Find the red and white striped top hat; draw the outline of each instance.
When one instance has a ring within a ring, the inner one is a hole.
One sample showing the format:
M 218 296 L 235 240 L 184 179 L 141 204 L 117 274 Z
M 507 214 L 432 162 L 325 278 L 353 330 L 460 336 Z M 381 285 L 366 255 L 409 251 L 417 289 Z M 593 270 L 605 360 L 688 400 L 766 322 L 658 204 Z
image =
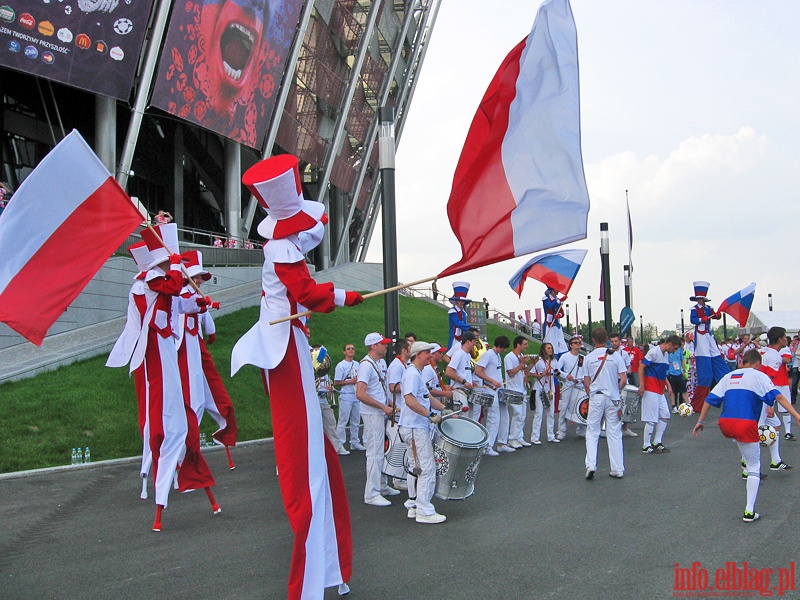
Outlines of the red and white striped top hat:
M 128 251 L 133 259 L 140 272 L 133 279 L 140 278 L 143 274 L 147 272 L 149 264 L 151 263 L 151 255 L 147 247 L 146 243 L 142 241 L 128 247 Z
M 155 225 L 153 228 L 158 235 L 158 237 L 148 228 L 141 231 L 141 235 L 151 255 L 151 260 L 147 268 L 148 270 L 169 259 L 170 254 L 179 254 L 178 232 L 176 223 Z M 160 237 L 166 245 L 168 249 L 157 238 Z
M 299 173 L 299 162 L 296 156 L 286 154 L 269 158 L 259 162 L 245 172 L 242 180 L 257 200 L 267 211 L 268 215 L 257 227 L 257 231 L 266 239 L 279 239 L 311 229 L 323 221 L 324 205 L 319 202 L 304 200 Z
M 201 275 L 203 281 L 208 281 L 212 276 L 208 271 L 204 270 L 202 259 L 202 253 L 197 250 L 191 250 L 182 253 L 181 255 L 184 266 L 189 277 L 193 277 L 197 275 Z

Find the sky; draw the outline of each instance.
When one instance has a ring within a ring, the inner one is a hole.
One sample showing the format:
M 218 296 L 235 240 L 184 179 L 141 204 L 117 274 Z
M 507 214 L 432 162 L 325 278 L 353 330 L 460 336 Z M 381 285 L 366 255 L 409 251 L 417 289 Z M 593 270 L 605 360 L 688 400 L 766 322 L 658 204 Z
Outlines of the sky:
M 800 3 L 796 0 L 602 0 L 571 0 L 577 30 L 580 79 L 582 152 L 591 205 L 586 239 L 564 246 L 589 250 L 569 297 L 571 321 L 586 322 L 587 296 L 592 296 L 592 319 L 601 320 L 599 236 L 600 222 L 609 222 L 612 301 L 612 313 L 617 320 L 624 305 L 623 266 L 627 261 L 625 197 L 627 189 L 634 231 L 633 311 L 660 330 L 677 328 L 684 307 L 687 323 L 693 280 L 709 281 L 712 306 L 752 282 L 757 283 L 753 310 L 766 310 L 771 292 L 775 311 L 800 309 L 795 278 L 795 230 L 799 227 L 797 204 L 800 194 L 800 43 L 795 25 L 800 22 Z M 477 105 L 504 57 L 531 29 L 540 1 L 499 0 L 488 11 L 485 0 L 443 0 L 398 148 L 396 167 L 396 193 L 399 281 L 413 281 L 434 275 L 461 258 L 460 247 L 447 219 L 446 210 L 454 170 Z M 456 279 L 471 283 L 470 298 L 485 298 L 502 312 L 539 308 L 545 285 L 528 279 L 521 300 L 506 282 L 530 255 L 440 280 L 438 288 L 449 293 Z M 382 262 L 380 227 L 376 227 L 366 260 Z

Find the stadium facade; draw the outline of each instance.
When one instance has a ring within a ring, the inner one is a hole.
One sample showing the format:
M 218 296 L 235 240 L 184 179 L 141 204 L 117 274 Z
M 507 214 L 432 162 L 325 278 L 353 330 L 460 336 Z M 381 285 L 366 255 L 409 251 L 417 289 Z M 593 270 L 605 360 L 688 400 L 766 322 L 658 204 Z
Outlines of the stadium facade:
M 72 129 L 79 131 L 127 191 L 151 214 L 168 210 L 192 241 L 204 243 L 202 232 L 239 241 L 259 239 L 255 231 L 260 209 L 241 184 L 241 173 L 264 156 L 290 152 L 300 158 L 305 196 L 325 202 L 330 220 L 329 234 L 310 259 L 318 269 L 364 259 L 380 208 L 378 165 L 378 107 L 395 107 L 395 141 L 400 139 L 441 0 L 394 2 L 375 0 L 230 0 L 89 0 L 46 3 L 12 0 L 0 9 L 0 72 L 2 151 L 2 180 L 15 190 L 46 153 Z

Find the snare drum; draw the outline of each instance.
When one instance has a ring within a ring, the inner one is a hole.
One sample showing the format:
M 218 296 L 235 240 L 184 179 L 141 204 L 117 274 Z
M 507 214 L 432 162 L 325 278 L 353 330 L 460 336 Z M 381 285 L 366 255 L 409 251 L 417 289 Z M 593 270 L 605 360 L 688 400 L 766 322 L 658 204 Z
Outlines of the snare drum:
M 453 388 L 452 391 L 452 404 L 451 408 L 456 412 L 460 412 L 461 408 L 468 405 L 469 398 L 469 394 L 467 389 L 461 388 Z
M 434 437 L 433 446 L 437 479 L 435 494 L 438 498 L 445 500 L 455 499 L 462 500 L 473 494 L 475 482 L 481 458 L 488 444 L 489 436 L 486 428 L 469 418 L 457 416 L 447 416 L 438 424 Z
M 516 391 L 505 388 L 501 388 L 497 390 L 498 401 L 505 402 L 509 404 L 520 405 L 524 403 L 525 395 L 521 392 Z
M 385 475 L 399 479 L 406 479 L 405 456 L 408 451 L 406 445 L 400 437 L 399 432 L 399 427 L 396 423 L 392 426 L 391 422 L 387 422 L 385 431 L 384 454 L 383 468 L 382 471 Z
M 487 407 L 491 407 L 494 401 L 494 396 L 491 392 L 481 388 L 473 388 L 469 397 L 469 403 L 475 404 Z
M 638 387 L 633 385 L 625 385 L 621 393 L 621 398 L 623 402 L 623 406 L 622 423 L 634 423 L 638 421 L 638 417 L 640 402 L 641 398 L 638 393 Z

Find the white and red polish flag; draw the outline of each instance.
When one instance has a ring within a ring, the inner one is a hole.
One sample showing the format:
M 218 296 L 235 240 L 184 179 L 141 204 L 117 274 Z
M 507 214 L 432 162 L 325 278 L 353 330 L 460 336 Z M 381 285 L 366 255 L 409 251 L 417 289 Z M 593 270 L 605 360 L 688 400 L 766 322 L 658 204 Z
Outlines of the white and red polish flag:
M 530 34 L 512 50 L 500 66 L 482 100 L 471 125 L 456 169 L 447 211 L 451 226 L 462 247 L 462 259 L 439 274 L 439 278 L 586 238 L 589 198 L 584 175 L 580 142 L 580 128 L 577 35 L 569 0 L 546 0 L 540 7 Z
M 20 186 L 0 218 L 0 320 L 36 345 L 40 345 L 48 330 L 78 295 L 112 253 L 143 222 L 143 217 L 126 194 L 77 131 L 72 130 L 39 164 Z

